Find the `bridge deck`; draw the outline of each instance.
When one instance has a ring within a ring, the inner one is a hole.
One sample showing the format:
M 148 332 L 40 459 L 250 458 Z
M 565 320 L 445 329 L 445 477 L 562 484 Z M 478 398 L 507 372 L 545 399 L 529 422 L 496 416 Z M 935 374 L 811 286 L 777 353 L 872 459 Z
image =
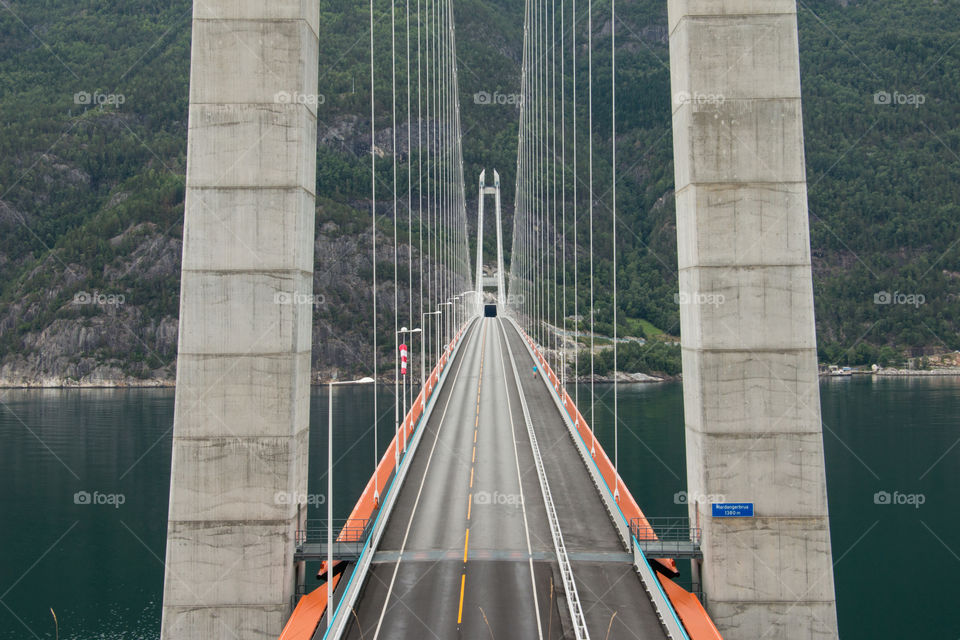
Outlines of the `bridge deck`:
M 562 421 L 561 414 L 542 381 L 531 376 L 521 375 L 521 382 L 535 431 L 577 583 L 586 618 L 592 637 L 604 638 L 612 616 L 616 613 L 608 638 L 665 638 L 664 633 L 648 596 L 631 562 L 622 564 L 615 569 L 604 563 L 582 557 L 582 552 L 624 552 L 625 548 L 602 502 L 594 484 Z M 524 354 L 524 362 L 529 361 L 523 340 L 508 322 L 503 323 L 516 358 Z
M 555 407 L 541 383 L 525 375 L 528 356 L 517 332 L 507 323 L 488 318 L 475 322 L 428 423 L 371 568 L 346 638 L 448 638 L 452 637 L 537 638 L 569 638 L 570 626 L 549 526 L 507 349 L 511 348 L 521 370 L 521 384 L 528 403 L 591 635 L 603 638 L 615 612 L 610 638 L 665 638 L 642 585 Z

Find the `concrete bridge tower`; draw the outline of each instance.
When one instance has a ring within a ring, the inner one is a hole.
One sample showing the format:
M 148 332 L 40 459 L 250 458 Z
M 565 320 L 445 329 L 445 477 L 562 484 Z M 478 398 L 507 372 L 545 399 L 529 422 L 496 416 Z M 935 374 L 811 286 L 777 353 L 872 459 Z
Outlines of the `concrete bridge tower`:
M 726 640 L 836 638 L 837 626 L 822 439 L 804 159 L 796 0 L 669 0 L 669 15 L 685 416 L 690 517 L 702 526 L 704 559 L 699 569 L 709 612 Z M 754 502 L 755 517 L 714 518 L 712 502 Z
M 497 246 L 496 267 L 497 305 L 501 310 L 505 308 L 506 302 L 506 293 L 502 233 L 502 223 L 500 185 L 500 177 L 498 172 L 494 169 L 494 186 L 486 186 L 485 179 L 485 170 L 482 170 L 479 179 L 478 202 L 477 250 L 476 261 L 476 295 L 478 304 L 483 304 L 483 240 L 484 208 L 485 196 L 493 195 L 495 199 L 496 242 Z
M 205 0 L 194 5 L 180 328 L 170 503 L 161 637 L 167 640 L 259 639 L 276 638 L 289 614 L 298 571 L 293 562 L 294 534 L 306 511 L 313 264 L 318 56 L 318 0 Z

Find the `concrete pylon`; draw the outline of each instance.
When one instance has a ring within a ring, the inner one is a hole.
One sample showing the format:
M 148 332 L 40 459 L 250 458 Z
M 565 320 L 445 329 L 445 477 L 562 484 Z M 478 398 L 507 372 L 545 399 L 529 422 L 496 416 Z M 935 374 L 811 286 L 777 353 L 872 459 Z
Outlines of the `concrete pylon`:
M 504 309 L 506 302 L 505 273 L 503 251 L 501 197 L 500 182 L 500 177 L 498 172 L 494 169 L 495 208 L 496 212 L 497 250 L 497 270 L 498 306 Z
M 506 302 L 504 275 L 501 202 L 500 189 L 500 177 L 498 172 L 494 169 L 494 184 L 491 188 L 485 185 L 485 170 L 482 170 L 479 179 L 478 202 L 478 219 L 476 269 L 476 282 L 477 298 L 482 305 L 483 295 L 483 241 L 484 203 L 486 195 L 494 195 L 495 200 L 496 235 L 497 253 L 496 257 L 497 271 L 497 304 L 502 310 L 505 306 Z
M 483 234 L 484 218 L 485 186 L 485 170 L 482 170 L 479 177 L 478 200 L 477 244 L 476 253 L 476 296 L 478 307 L 478 314 L 482 312 L 482 305 L 484 304 L 483 289 Z
M 288 616 L 299 571 L 293 561 L 295 531 L 306 515 L 316 156 L 316 119 L 318 63 L 318 0 L 273 0 L 266 2 L 207 0 L 194 5 L 186 193 L 179 343 L 168 532 L 161 637 L 166 640 L 259 639 L 276 638 Z
M 726 640 L 836 638 L 837 625 L 821 426 L 802 125 L 796 0 L 669 0 L 669 17 L 685 422 L 690 517 L 702 527 L 704 559 L 698 570 L 711 616 Z M 754 502 L 755 517 L 713 517 L 711 505 L 717 502 Z

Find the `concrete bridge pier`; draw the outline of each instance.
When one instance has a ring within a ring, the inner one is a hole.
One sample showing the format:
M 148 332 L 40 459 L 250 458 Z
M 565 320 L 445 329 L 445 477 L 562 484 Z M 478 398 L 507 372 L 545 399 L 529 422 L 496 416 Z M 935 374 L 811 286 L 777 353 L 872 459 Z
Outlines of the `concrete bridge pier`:
M 796 0 L 669 0 L 669 17 L 686 441 L 690 517 L 702 526 L 704 559 L 698 570 L 711 616 L 726 640 L 836 638 L 837 626 L 821 427 L 803 142 Z M 755 504 L 755 517 L 713 518 L 713 502 L 749 502 Z
M 179 346 L 170 503 L 161 637 L 168 640 L 257 639 L 276 638 L 289 614 L 297 577 L 293 559 L 295 530 L 306 513 L 315 184 L 318 39 L 318 0 L 205 0 L 194 5 L 187 172 Z

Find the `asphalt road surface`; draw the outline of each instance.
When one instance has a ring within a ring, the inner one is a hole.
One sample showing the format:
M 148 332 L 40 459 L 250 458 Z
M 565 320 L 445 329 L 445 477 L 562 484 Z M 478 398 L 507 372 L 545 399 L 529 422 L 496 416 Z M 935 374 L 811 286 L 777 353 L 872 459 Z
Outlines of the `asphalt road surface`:
M 564 535 L 571 528 L 568 549 L 592 637 L 620 638 L 664 638 L 650 604 L 567 432 L 542 383 L 532 379 L 530 357 L 512 326 L 496 318 L 480 318 L 470 328 L 424 432 L 344 637 L 367 639 L 438 638 L 549 639 L 573 637 L 548 521 L 507 348 L 512 348 L 525 390 L 537 400 L 529 406 L 546 466 L 559 465 L 547 470 Z M 583 522 L 583 518 L 599 518 L 595 523 Z

